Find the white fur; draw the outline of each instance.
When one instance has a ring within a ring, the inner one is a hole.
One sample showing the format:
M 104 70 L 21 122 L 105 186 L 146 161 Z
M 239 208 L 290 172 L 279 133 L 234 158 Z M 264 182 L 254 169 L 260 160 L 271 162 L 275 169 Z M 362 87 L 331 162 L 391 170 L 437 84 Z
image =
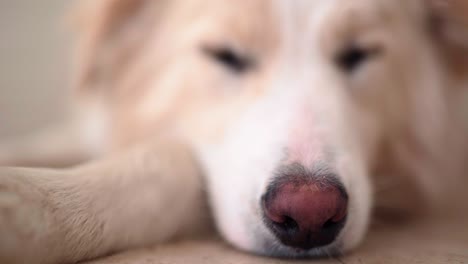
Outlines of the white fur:
M 198 146 L 203 161 L 206 166 L 211 200 L 219 228 L 226 238 L 241 249 L 269 255 L 293 256 L 299 254 L 305 256 L 322 255 L 337 248 L 341 250 L 353 248 L 361 241 L 366 230 L 371 206 L 370 183 L 365 171 L 363 160 L 359 160 L 359 152 L 344 152 L 353 149 L 352 136 L 336 132 L 345 129 L 342 113 L 346 110 L 339 95 L 342 88 L 323 62 L 324 58 L 319 51 L 318 41 L 320 29 L 333 6 L 333 1 L 327 4 L 307 1 L 287 2 L 279 1 L 277 9 L 281 16 L 281 25 L 285 25 L 283 32 L 287 43 L 283 49 L 280 65 L 277 70 L 279 74 L 268 83 L 273 87 L 270 94 L 245 112 L 240 120 L 231 125 L 222 143 L 215 146 Z M 262 220 L 262 210 L 260 206 L 260 197 L 265 193 L 266 187 L 273 179 L 275 169 L 281 165 L 287 153 L 297 162 L 309 167 L 323 163 L 334 167 L 350 194 L 350 211 L 345 229 L 335 243 L 323 248 L 300 252 L 282 245 L 266 227 Z M 299 29 L 296 13 L 309 12 L 305 17 L 308 28 L 301 28 L 300 33 L 292 34 Z M 330 146 L 333 150 L 334 160 L 327 160 L 327 151 Z

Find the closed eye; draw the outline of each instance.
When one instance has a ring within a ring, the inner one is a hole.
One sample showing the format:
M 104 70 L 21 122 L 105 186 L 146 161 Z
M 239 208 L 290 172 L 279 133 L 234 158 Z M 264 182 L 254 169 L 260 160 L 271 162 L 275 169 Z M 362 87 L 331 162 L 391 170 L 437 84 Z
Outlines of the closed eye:
M 380 53 L 380 48 L 365 48 L 353 45 L 351 45 L 342 51 L 338 53 L 335 59 L 337 66 L 342 70 L 347 73 L 352 73 L 375 56 Z
M 204 53 L 208 55 L 214 61 L 224 67 L 225 67 L 235 73 L 241 74 L 246 72 L 253 67 L 253 63 L 251 58 L 231 48 L 227 47 L 205 47 L 203 49 Z

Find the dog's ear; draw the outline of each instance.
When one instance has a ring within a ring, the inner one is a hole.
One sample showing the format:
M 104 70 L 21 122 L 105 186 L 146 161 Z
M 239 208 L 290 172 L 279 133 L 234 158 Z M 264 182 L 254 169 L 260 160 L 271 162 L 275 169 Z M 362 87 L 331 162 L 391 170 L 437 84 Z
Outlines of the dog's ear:
M 427 0 L 431 14 L 431 19 L 432 29 L 435 35 L 436 39 L 442 47 L 442 51 L 447 55 L 449 66 L 452 67 L 455 73 L 465 76 L 468 72 L 468 1 L 464 0 Z
M 148 31 L 154 27 L 155 21 L 164 1 L 160 0 L 82 0 L 73 14 L 73 21 L 78 33 L 77 43 L 76 62 L 77 73 L 75 86 L 79 89 L 88 89 L 92 87 L 100 86 L 118 72 L 123 67 L 131 61 L 135 54 L 144 43 L 144 39 L 148 37 Z

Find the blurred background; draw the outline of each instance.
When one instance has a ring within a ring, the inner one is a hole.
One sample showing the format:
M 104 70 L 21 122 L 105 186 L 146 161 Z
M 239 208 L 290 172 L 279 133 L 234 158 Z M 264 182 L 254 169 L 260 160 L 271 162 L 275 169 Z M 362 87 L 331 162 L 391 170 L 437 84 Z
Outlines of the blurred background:
M 32 130 L 58 121 L 65 115 L 67 104 L 63 99 L 67 97 L 70 74 L 70 43 L 71 31 L 66 22 L 66 17 L 71 1 L 63 0 L 0 0 L 0 139 L 30 132 Z

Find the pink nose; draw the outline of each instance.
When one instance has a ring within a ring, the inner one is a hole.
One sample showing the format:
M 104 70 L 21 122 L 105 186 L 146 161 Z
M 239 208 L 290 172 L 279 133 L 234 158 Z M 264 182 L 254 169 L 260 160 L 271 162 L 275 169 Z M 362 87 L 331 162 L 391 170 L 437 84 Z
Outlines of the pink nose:
M 269 188 L 263 199 L 263 207 L 266 224 L 280 240 L 284 244 L 295 248 L 306 249 L 316 248 L 330 244 L 336 239 L 346 220 L 348 199 L 346 193 L 339 183 L 333 180 L 325 181 L 323 179 L 319 181 L 311 180 L 298 180 L 283 181 L 279 184 Z

